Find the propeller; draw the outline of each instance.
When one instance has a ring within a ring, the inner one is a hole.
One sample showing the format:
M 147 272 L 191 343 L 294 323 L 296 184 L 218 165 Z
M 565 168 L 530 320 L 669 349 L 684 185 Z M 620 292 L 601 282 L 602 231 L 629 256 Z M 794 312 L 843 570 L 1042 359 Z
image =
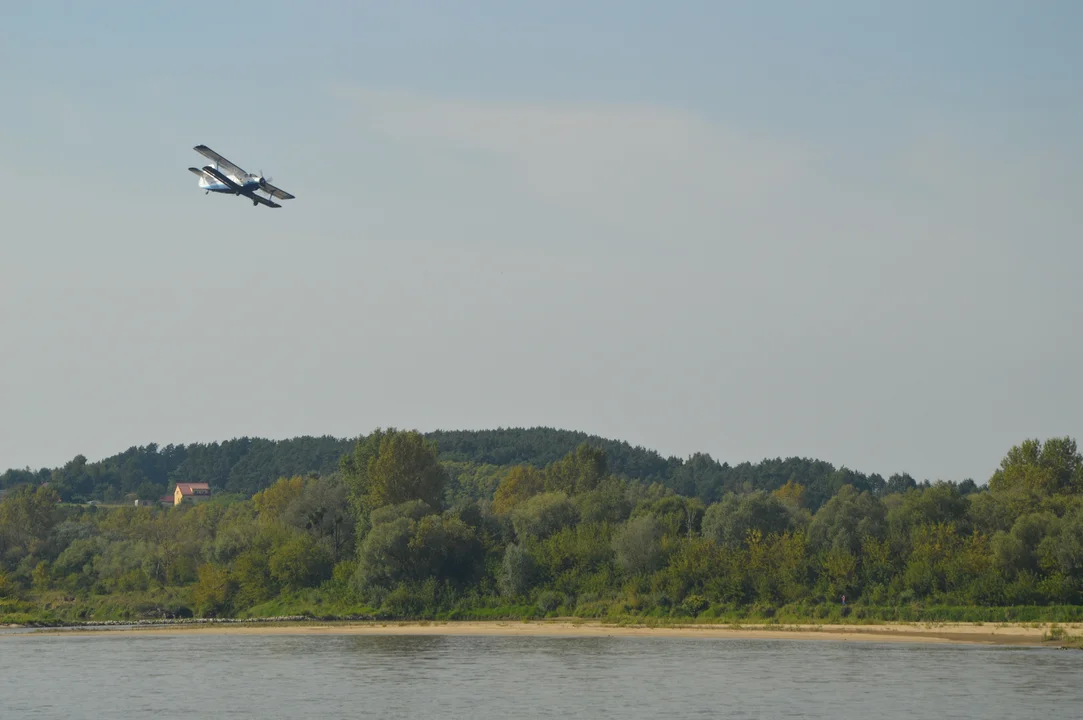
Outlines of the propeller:
M 267 183 L 271 183 L 273 179 L 269 176 L 265 176 L 261 168 L 259 175 L 260 176 L 260 180 Z

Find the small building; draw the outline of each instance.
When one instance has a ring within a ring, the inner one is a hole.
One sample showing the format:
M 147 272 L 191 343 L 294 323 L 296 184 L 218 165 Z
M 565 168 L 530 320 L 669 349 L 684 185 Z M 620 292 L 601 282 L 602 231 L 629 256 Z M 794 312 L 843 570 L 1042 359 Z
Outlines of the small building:
M 193 503 L 208 499 L 211 493 L 208 483 L 177 483 L 174 493 L 174 505 L 177 506 L 181 504 L 186 500 Z
M 173 506 L 175 500 L 174 495 L 168 494 L 161 497 L 160 500 L 161 505 L 166 506 Z

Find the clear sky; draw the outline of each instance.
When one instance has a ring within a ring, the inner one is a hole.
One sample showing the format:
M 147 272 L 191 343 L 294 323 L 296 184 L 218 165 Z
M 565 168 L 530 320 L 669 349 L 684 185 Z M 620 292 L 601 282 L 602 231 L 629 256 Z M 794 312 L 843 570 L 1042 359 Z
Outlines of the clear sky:
M 596 433 L 682 456 L 701 450 L 730 463 L 799 455 L 886 475 L 985 481 L 1010 447 L 1028 437 L 1083 436 L 1083 192 L 1083 4 L 1071 1 L 802 2 L 476 1 L 147 3 L 0 2 L 0 468 L 58 466 L 80 452 L 95 460 L 134 445 L 319 434 L 354 436 L 387 425 L 425 430 L 547 425 Z M 201 191 L 186 167 L 203 163 L 192 147 L 204 142 L 248 170 L 262 170 L 298 198 L 277 211 Z

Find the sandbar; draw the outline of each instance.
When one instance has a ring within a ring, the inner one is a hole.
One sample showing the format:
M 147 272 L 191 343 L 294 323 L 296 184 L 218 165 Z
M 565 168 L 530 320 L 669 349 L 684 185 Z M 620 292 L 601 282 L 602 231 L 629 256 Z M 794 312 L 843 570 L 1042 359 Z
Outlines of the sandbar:
M 296 621 L 283 623 L 177 624 L 169 625 L 39 628 L 27 632 L 1 633 L 0 638 L 27 638 L 49 636 L 86 636 L 104 633 L 117 634 L 190 635 L 195 634 L 231 635 L 414 635 L 579 637 L 653 637 L 660 638 L 832 640 L 838 641 L 937 643 L 1055 647 L 1064 646 L 1066 639 L 1049 639 L 1050 623 L 904 623 L 862 624 L 686 624 L 617 624 L 569 619 L 521 621 L 381 621 L 347 622 Z M 1083 635 L 1083 623 L 1057 625 L 1073 640 Z

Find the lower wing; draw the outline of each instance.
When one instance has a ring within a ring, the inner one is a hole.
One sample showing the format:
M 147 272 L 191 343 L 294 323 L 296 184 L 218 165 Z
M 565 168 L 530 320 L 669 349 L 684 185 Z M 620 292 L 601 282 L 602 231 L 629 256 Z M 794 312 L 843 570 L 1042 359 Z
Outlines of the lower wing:
M 265 181 L 260 183 L 261 189 L 274 197 L 283 200 L 294 199 L 295 196 L 276 187 Z
M 261 196 L 257 195 L 253 191 L 253 193 L 245 195 L 255 201 L 270 207 L 275 208 L 279 208 L 282 206 L 273 202 L 268 199 Z

